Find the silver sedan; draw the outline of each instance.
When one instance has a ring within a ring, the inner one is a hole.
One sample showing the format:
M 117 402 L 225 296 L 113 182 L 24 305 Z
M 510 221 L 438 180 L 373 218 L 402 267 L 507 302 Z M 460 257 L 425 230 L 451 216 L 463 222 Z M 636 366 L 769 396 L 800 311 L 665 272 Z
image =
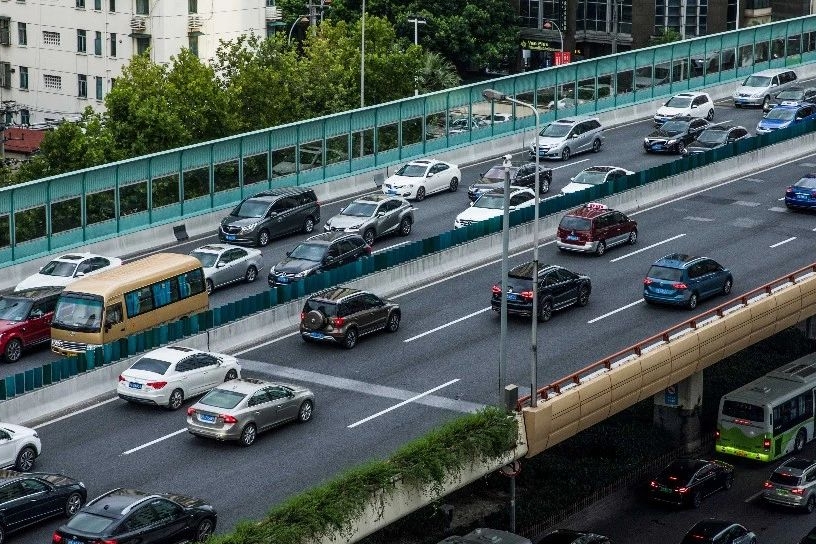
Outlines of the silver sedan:
M 247 248 L 226 244 L 209 244 L 193 250 L 190 254 L 201 261 L 206 281 L 207 292 L 211 293 L 215 288 L 239 281 L 253 282 L 257 279 L 259 270 L 262 266 L 262 252 L 256 249 Z
M 325 223 L 324 231 L 338 231 L 353 232 L 361 234 L 368 245 L 372 246 L 375 239 L 389 234 L 409 235 L 414 221 L 414 208 L 408 201 L 403 198 L 378 194 L 373 194 L 356 199 Z

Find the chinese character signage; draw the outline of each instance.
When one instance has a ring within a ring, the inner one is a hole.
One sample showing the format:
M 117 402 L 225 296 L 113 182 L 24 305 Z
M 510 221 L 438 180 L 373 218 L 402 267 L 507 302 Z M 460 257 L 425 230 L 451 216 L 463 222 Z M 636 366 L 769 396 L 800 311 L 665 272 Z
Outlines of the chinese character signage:
M 553 53 L 554 55 L 554 64 L 557 66 L 570 63 L 571 61 L 571 52 L 567 51 L 561 52 L 562 51 L 557 51 Z

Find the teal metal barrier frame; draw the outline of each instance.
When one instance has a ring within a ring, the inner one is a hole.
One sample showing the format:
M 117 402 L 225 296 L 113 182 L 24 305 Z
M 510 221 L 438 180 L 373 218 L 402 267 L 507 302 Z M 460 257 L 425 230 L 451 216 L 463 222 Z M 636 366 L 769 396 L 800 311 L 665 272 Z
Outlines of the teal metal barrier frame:
M 0 190 L 0 268 L 47 254 L 222 209 L 259 190 L 282 186 L 308 185 L 329 182 L 353 174 L 532 128 L 534 117 L 523 108 L 507 107 L 514 119 L 460 132 L 450 128 L 457 118 L 469 119 L 494 112 L 496 106 L 483 100 L 482 91 L 489 86 L 535 105 L 543 111 L 542 122 L 569 115 L 585 114 L 608 110 L 672 94 L 676 92 L 739 79 L 755 71 L 771 67 L 809 63 L 816 60 L 816 16 L 808 16 L 559 66 L 244 134 L 48 178 Z

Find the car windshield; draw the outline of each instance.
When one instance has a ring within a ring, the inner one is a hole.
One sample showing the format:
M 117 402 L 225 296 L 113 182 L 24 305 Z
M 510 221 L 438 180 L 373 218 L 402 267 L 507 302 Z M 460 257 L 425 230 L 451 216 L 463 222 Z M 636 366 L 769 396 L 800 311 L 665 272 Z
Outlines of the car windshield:
M 588 169 L 578 173 L 572 181 L 575 183 L 590 185 L 599 185 L 604 183 L 608 172 L 604 171 L 592 170 Z
M 474 203 L 474 207 L 488 209 L 503 209 L 504 203 L 504 194 L 484 194 Z
M 101 327 L 101 320 L 103 305 L 101 298 L 89 298 L 67 294 L 63 294 L 58 300 L 52 322 L 52 327 L 85 332 L 98 332 Z
M 771 120 L 775 120 L 788 121 L 792 120 L 795 116 L 796 110 L 782 107 L 777 107 L 772 109 L 766 114 L 765 118 Z
M 19 322 L 24 320 L 28 315 L 30 309 L 33 303 L 31 300 L 22 298 L 0 297 L 0 319 Z
M 224 409 L 231 409 L 238 405 L 245 397 L 246 395 L 243 393 L 216 388 L 211 391 L 200 400 L 198 403 Z
M 682 280 L 682 270 L 677 268 L 672 268 L 654 265 L 650 269 L 647 275 L 650 278 L 672 281 L 678 281 Z
M 264 200 L 247 199 L 240 204 L 233 212 L 232 215 L 241 218 L 260 218 L 264 216 L 269 206 L 268 202 Z
M 288 255 L 293 259 L 299 259 L 320 262 L 324 257 L 326 246 L 323 244 L 301 243 Z
M 156 373 L 157 374 L 165 374 L 170 365 L 169 362 L 151 358 L 149 357 L 143 357 L 131 366 L 129 370 L 139 370 Z
M 725 142 L 727 138 L 727 131 L 723 130 L 704 130 L 698 138 L 698 141 L 704 143 L 711 143 L 716 144 Z
M 743 83 L 743 87 L 753 87 L 762 88 L 770 86 L 771 77 L 765 76 L 760 76 L 752 75 L 747 78 Z
M 39 274 L 62 277 L 72 277 L 77 266 L 77 263 L 54 260 L 45 265 L 40 271 Z
M 801 100 L 804 96 L 804 90 L 800 89 L 791 89 L 782 91 L 776 95 L 777 100 Z
M 101 533 L 112 524 L 114 520 L 106 517 L 80 511 L 67 522 L 66 527 L 71 530 L 96 534 Z
M 572 127 L 572 125 L 568 123 L 552 123 L 541 131 L 540 135 L 544 137 L 562 138 L 568 134 Z
M 342 211 L 342 215 L 358 217 L 371 217 L 375 212 L 377 208 L 377 204 L 368 202 L 353 202 Z
M 690 97 L 673 96 L 665 105 L 666 107 L 682 109 L 688 108 L 690 105 L 693 98 Z
M 770 478 L 770 482 L 781 485 L 794 487 L 799 484 L 799 477 L 789 474 L 781 472 L 774 472 Z
M 689 125 L 689 121 L 684 121 L 670 120 L 662 125 L 661 130 L 666 132 L 673 133 L 678 133 L 685 132 Z
M 421 164 L 409 164 L 411 163 L 405 165 L 398 170 L 395 175 L 399 176 L 408 177 L 424 177 L 427 169 L 427 165 Z
M 722 408 L 722 415 L 728 417 L 756 422 L 765 422 L 764 411 L 762 407 L 747 403 L 730 400 L 724 400 Z
M 561 221 L 559 226 L 563 229 L 571 231 L 583 231 L 590 230 L 591 226 L 591 221 L 586 218 L 571 216 L 565 216 Z
M 303 314 L 316 310 L 329 317 L 333 317 L 337 316 L 337 304 L 325 301 L 317 300 L 307 300 L 304 306 Z
M 794 185 L 796 187 L 806 189 L 816 189 L 816 177 L 804 177 L 797 181 Z
M 209 252 L 193 251 L 190 255 L 198 259 L 201 263 L 204 268 L 209 268 L 214 267 L 218 257 L 218 254 Z

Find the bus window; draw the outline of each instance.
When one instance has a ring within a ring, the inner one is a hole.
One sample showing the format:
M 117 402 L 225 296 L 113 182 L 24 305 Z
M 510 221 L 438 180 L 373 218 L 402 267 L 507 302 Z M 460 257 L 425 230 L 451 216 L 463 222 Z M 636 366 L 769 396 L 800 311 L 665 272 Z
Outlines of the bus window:
M 764 411 L 762 407 L 746 403 L 728 400 L 723 401 L 722 415 L 733 418 L 757 422 L 764 422 Z
M 122 309 L 122 303 L 117 303 L 111 305 L 106 308 L 105 313 L 105 326 L 106 330 L 110 330 L 114 325 L 121 323 L 123 318 Z

